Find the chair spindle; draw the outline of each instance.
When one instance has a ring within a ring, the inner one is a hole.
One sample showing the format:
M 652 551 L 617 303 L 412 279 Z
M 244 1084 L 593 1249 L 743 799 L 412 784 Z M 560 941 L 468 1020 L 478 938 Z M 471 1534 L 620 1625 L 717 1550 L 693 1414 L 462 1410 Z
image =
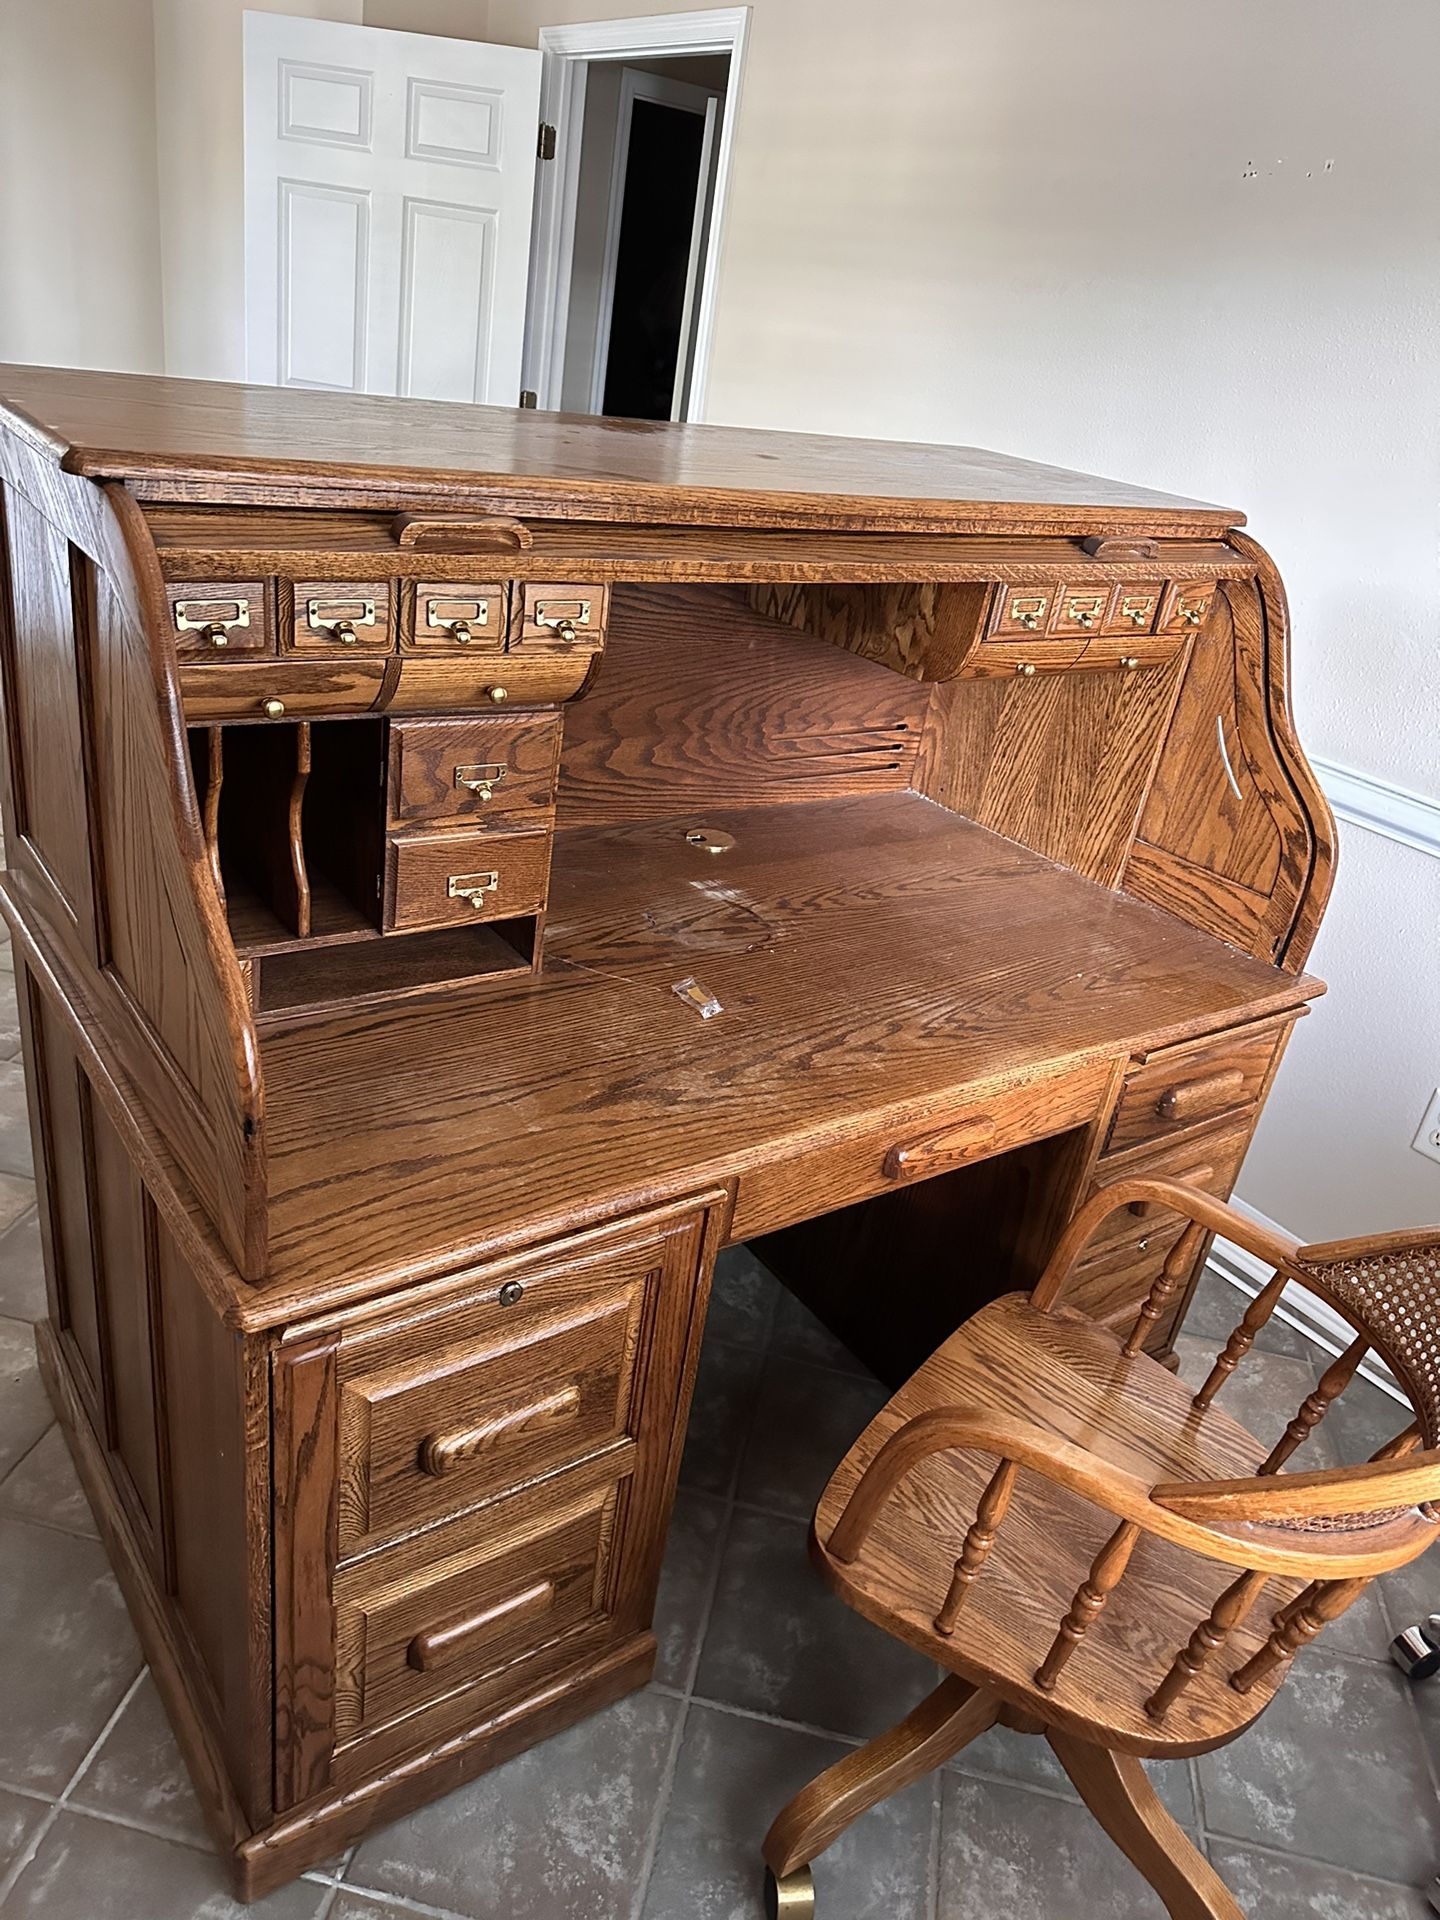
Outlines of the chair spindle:
M 1263 1571 L 1247 1570 L 1219 1595 L 1209 1616 L 1197 1626 L 1189 1642 L 1180 1652 L 1165 1678 L 1145 1704 L 1147 1714 L 1158 1722 L 1163 1721 L 1172 1705 L 1199 1674 L 1230 1634 L 1246 1617 L 1268 1576 Z
M 1053 1692 L 1061 1673 L 1079 1643 L 1103 1609 L 1125 1570 L 1141 1531 L 1136 1522 L 1124 1521 L 1113 1533 L 1095 1558 L 1088 1577 L 1077 1590 L 1070 1608 L 1042 1665 L 1035 1675 L 1035 1685 L 1044 1692 Z
M 1327 1624 L 1344 1612 L 1369 1583 L 1366 1578 L 1318 1582 L 1309 1597 L 1299 1596 L 1304 1603 L 1281 1610 L 1287 1617 L 1282 1625 L 1277 1625 L 1263 1646 L 1230 1677 L 1230 1686 L 1239 1692 L 1247 1693 L 1277 1665 L 1290 1660 Z
M 1313 1392 L 1308 1395 L 1268 1457 L 1257 1471 L 1261 1474 L 1274 1474 L 1299 1448 L 1323 1419 L 1331 1404 L 1349 1384 L 1370 1345 L 1368 1336 L 1361 1335 L 1325 1371 Z
M 1223 1350 L 1218 1356 L 1206 1381 L 1194 1396 L 1192 1403 L 1196 1410 L 1205 1411 L 1212 1405 L 1220 1389 L 1249 1352 L 1258 1334 L 1268 1322 L 1288 1281 L 1288 1275 L 1279 1270 L 1250 1303 L 1240 1321 L 1232 1331 Z
M 1140 1350 L 1151 1329 L 1160 1321 L 1167 1305 L 1181 1284 L 1209 1230 L 1203 1223 L 1192 1222 L 1186 1228 L 1170 1252 L 1139 1313 L 1122 1349 L 1124 1356 L 1133 1358 Z
M 966 1534 L 961 1553 L 955 1563 L 951 1582 L 944 1601 L 932 1624 L 936 1632 L 947 1636 L 952 1633 L 971 1586 L 985 1564 L 1009 1505 L 1018 1469 L 1014 1462 L 1002 1460 L 978 1501 L 976 1518 Z

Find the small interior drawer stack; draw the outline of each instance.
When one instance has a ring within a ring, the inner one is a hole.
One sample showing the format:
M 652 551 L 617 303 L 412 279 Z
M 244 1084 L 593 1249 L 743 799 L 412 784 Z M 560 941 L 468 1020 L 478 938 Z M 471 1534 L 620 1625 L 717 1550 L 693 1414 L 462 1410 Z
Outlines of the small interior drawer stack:
M 1154 1052 L 1132 1062 L 1110 1120 L 1104 1144 L 1083 1199 L 1119 1179 L 1156 1178 L 1196 1187 L 1223 1199 L 1229 1196 L 1248 1146 L 1263 1095 L 1291 1028 L 1288 1020 Z M 1152 1203 L 1136 1203 L 1109 1216 L 1080 1259 L 1065 1296 L 1068 1304 L 1123 1331 L 1128 1329 L 1186 1224 L 1177 1216 Z M 1188 1297 L 1183 1286 L 1176 1293 L 1172 1309 L 1156 1329 L 1152 1345 L 1167 1346 Z
M 1050 671 L 1110 669 L 1128 671 L 1163 665 L 1174 659 L 1206 618 L 1215 594 L 1215 581 L 1147 580 L 1143 581 L 1060 583 L 1044 579 L 996 588 L 984 634 L 965 662 L 967 677 L 1027 676 Z

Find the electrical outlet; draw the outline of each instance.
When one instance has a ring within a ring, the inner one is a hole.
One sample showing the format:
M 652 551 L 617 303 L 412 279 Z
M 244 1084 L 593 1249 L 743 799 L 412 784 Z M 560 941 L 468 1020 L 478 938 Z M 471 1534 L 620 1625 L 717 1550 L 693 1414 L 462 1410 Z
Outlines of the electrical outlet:
M 1434 1091 L 1412 1143 L 1414 1150 L 1436 1162 L 1440 1162 L 1440 1087 Z

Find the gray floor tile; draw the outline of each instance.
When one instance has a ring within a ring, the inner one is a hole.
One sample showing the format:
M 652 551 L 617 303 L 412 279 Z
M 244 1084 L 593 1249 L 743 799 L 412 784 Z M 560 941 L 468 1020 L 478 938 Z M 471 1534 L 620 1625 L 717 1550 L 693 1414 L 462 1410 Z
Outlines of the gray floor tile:
M 117 1587 L 99 1543 L 0 1516 L 0 1564 L 5 1570 L 0 1596 L 0 1781 L 54 1794 L 62 1790 L 143 1663 Z
M 211 1844 L 199 1806 L 153 1681 L 147 1673 L 71 1796 L 69 1802 L 78 1808 L 112 1814 L 129 1822 L 204 1850 Z
M 668 1770 L 680 1702 L 657 1693 L 636 1694 L 404 1820 L 365 1838 L 345 1874 L 355 1886 L 414 1899 L 480 1920 L 553 1920 L 572 1915 L 591 1920 L 628 1920 Z
M 763 1347 L 768 1336 L 779 1290 L 778 1283 L 746 1245 L 726 1249 L 717 1258 L 706 1325 L 707 1336 L 732 1344 Z
M 867 1739 L 900 1719 L 941 1677 L 932 1664 L 863 1619 L 823 1586 L 808 1559 L 805 1522 L 739 1510 L 734 1513 L 695 1687 L 698 1696 L 841 1734 Z
M 1329 1654 L 1322 1644 L 1299 1657 L 1289 1680 L 1260 1720 L 1234 1743 L 1198 1760 L 1205 1824 L 1209 1833 L 1300 1854 L 1363 1874 L 1422 1882 L 1440 1861 L 1440 1814 L 1420 1740 L 1398 1671 Z
M 709 1601 L 728 1508 L 721 1499 L 681 1488 L 674 1507 L 656 1604 L 654 1628 L 659 1646 L 655 1679 L 674 1688 L 687 1686 L 702 1631 L 705 1609 Z
M 736 1484 L 736 1499 L 809 1518 L 823 1489 L 851 1445 L 890 1396 L 875 1378 L 846 1376 L 832 1370 L 806 1366 L 776 1355 L 768 1361 L 761 1379 L 754 1423 Z
M 679 1479 L 681 1485 L 714 1494 L 728 1494 L 753 1410 L 756 1386 L 763 1358 L 760 1348 L 732 1346 L 707 1338 L 702 1349 Z
M 1059 1920 L 1059 1916 L 1104 1915 L 1106 1920 L 1166 1920 L 1162 1903 L 1081 1804 L 948 1771 L 944 1774 L 937 1920 Z
M 7 1474 L 28 1454 L 53 1421 L 53 1414 L 39 1373 L 32 1325 L 20 1320 L 0 1319 L 0 1478 Z
M 965 1748 L 949 1764 L 956 1771 L 978 1775 L 993 1775 L 1020 1785 L 1038 1786 L 1076 1800 L 1078 1796 L 1044 1737 L 1022 1735 L 1003 1727 L 995 1727 Z M 1188 1760 L 1173 1760 L 1146 1763 L 1157 1792 L 1170 1813 L 1184 1826 L 1193 1829 L 1198 1822 Z
M 1434 1911 L 1421 1891 L 1353 1875 L 1341 1870 L 1217 1841 L 1211 1844 L 1212 1862 L 1246 1912 L 1266 1920 L 1434 1920 Z
M 326 1912 L 323 1920 L 415 1920 L 415 1910 L 343 1889 L 337 1895 L 335 1902 Z
M 43 1317 L 48 1310 L 37 1212 L 32 1205 L 0 1237 L 0 1315 L 33 1322 Z M 23 1183 L 28 1192 L 30 1183 Z
M 0 1510 L 95 1539 L 99 1536 L 62 1431 L 53 1423 L 31 1450 L 16 1465 L 0 1485 Z
M 0 1875 L 7 1873 L 18 1859 L 48 1811 L 47 1803 L 0 1789 Z
M 1257 1346 L 1248 1354 L 1220 1392 L 1216 1404 L 1251 1432 L 1267 1450 L 1277 1441 L 1315 1384 L 1315 1371 L 1310 1360 L 1266 1351 Z M 1185 1334 L 1176 1341 L 1180 1377 L 1191 1387 L 1198 1387 L 1207 1376 L 1214 1358 L 1214 1343 Z M 1290 1470 L 1298 1471 L 1338 1464 L 1327 1424 L 1323 1423 L 1290 1459 Z
M 33 1160 L 22 1063 L 18 1056 L 0 1061 L 0 1172 L 12 1178 L 33 1179 Z M 0 1210 L 4 1207 L 8 1182 L 0 1186 Z M 24 1208 L 16 1206 L 16 1214 Z
M 1250 1304 L 1250 1297 L 1208 1267 L 1202 1274 L 1183 1323 L 1183 1333 L 1210 1341 L 1213 1347 L 1221 1347 Z M 1257 1337 L 1256 1346 L 1261 1349 L 1310 1360 L 1322 1351 L 1298 1328 L 1273 1315 Z
M 772 1353 L 853 1374 L 866 1379 L 873 1378 L 868 1368 L 797 1298 L 786 1290 L 781 1290 L 769 1346 Z
M 759 1846 L 773 1818 L 794 1793 L 850 1749 L 819 1737 L 693 1705 L 687 1720 L 680 1760 L 643 1911 L 645 1920 L 758 1920 L 764 1872 Z M 868 1813 L 821 1858 L 815 1868 L 818 1913 L 828 1920 L 876 1920 L 877 1916 L 913 1917 L 926 1913 L 933 1782 L 927 1778 Z
M 32 1915 L 37 1920 L 315 1920 L 330 1890 L 311 1881 L 298 1881 L 246 1907 L 232 1898 L 218 1859 L 184 1846 L 77 1813 L 62 1811 L 13 1889 L 5 1905 L 6 1920 Z

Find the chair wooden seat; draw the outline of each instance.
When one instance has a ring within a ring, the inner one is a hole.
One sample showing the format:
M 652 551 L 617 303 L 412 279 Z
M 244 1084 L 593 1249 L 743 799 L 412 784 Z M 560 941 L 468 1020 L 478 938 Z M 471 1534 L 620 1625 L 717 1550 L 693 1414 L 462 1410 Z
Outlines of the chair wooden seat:
M 864 1471 L 886 1440 L 926 1407 L 984 1403 L 1094 1448 L 1117 1465 L 1155 1480 L 1231 1478 L 1251 1473 L 1269 1449 L 1218 1408 L 1197 1414 L 1191 1390 L 1146 1355 L 1125 1359 L 1117 1335 L 1079 1315 L 1046 1315 L 1013 1294 L 988 1306 L 958 1330 L 891 1400 L 855 1443 L 819 1499 L 811 1550 L 825 1577 L 857 1611 L 963 1677 L 1033 1711 L 1039 1699 L 1033 1682 L 1064 1614 L 1114 1527 L 1113 1518 L 1080 1496 L 1023 1470 L 995 1544 L 951 1636 L 934 1631 L 935 1611 L 950 1582 L 956 1541 L 963 1538 L 997 1463 L 995 1456 L 955 1451 L 933 1454 L 903 1480 L 849 1566 L 829 1558 L 824 1547 Z M 1146 1756 L 1201 1752 L 1225 1743 L 1257 1716 L 1281 1684 L 1283 1668 L 1245 1695 L 1228 1686 L 1228 1675 L 1265 1643 L 1272 1613 L 1303 1588 L 1302 1578 L 1276 1576 L 1226 1646 L 1226 1664 L 1207 1667 L 1160 1726 L 1144 1708 L 1183 1643 L 1233 1579 L 1233 1571 L 1154 1536 L 1144 1536 L 1101 1618 L 1080 1644 L 1044 1705 L 1047 1714 L 1083 1736 Z M 1024 1351 L 1025 1372 L 1017 1375 L 1014 1356 Z
M 827 1769 L 780 1812 L 765 1841 L 771 1912 L 802 1918 L 814 1903 L 808 1863 L 869 1807 L 939 1765 L 996 1722 L 1045 1737 L 1092 1813 L 1160 1894 L 1174 1920 L 1244 1920 L 1223 1882 L 1158 1801 L 1140 1759 L 1207 1752 L 1243 1733 L 1276 1694 L 1296 1653 L 1379 1573 L 1416 1557 L 1440 1532 L 1440 1229 L 1310 1249 L 1261 1231 L 1210 1196 L 1166 1182 L 1131 1179 L 1100 1192 L 1070 1223 L 1032 1295 L 995 1300 L 952 1335 L 876 1416 L 836 1470 L 816 1509 L 811 1551 L 826 1580 L 864 1617 L 949 1669 L 951 1676 L 898 1725 Z M 1289 1283 L 1311 1288 L 1356 1329 L 1353 1343 L 1333 1361 L 1272 1444 L 1255 1437 L 1215 1403 Z M 1217 1229 L 1272 1263 L 1274 1277 L 1246 1309 L 1197 1392 L 1145 1355 L 1141 1344 L 1209 1232 Z M 1126 1339 L 1066 1308 L 1059 1297 L 1087 1242 L 1111 1211 L 1136 1203 L 1177 1213 L 1188 1223 Z M 1415 1418 L 1368 1463 L 1313 1470 L 1301 1450 L 1372 1349 L 1409 1396 Z

